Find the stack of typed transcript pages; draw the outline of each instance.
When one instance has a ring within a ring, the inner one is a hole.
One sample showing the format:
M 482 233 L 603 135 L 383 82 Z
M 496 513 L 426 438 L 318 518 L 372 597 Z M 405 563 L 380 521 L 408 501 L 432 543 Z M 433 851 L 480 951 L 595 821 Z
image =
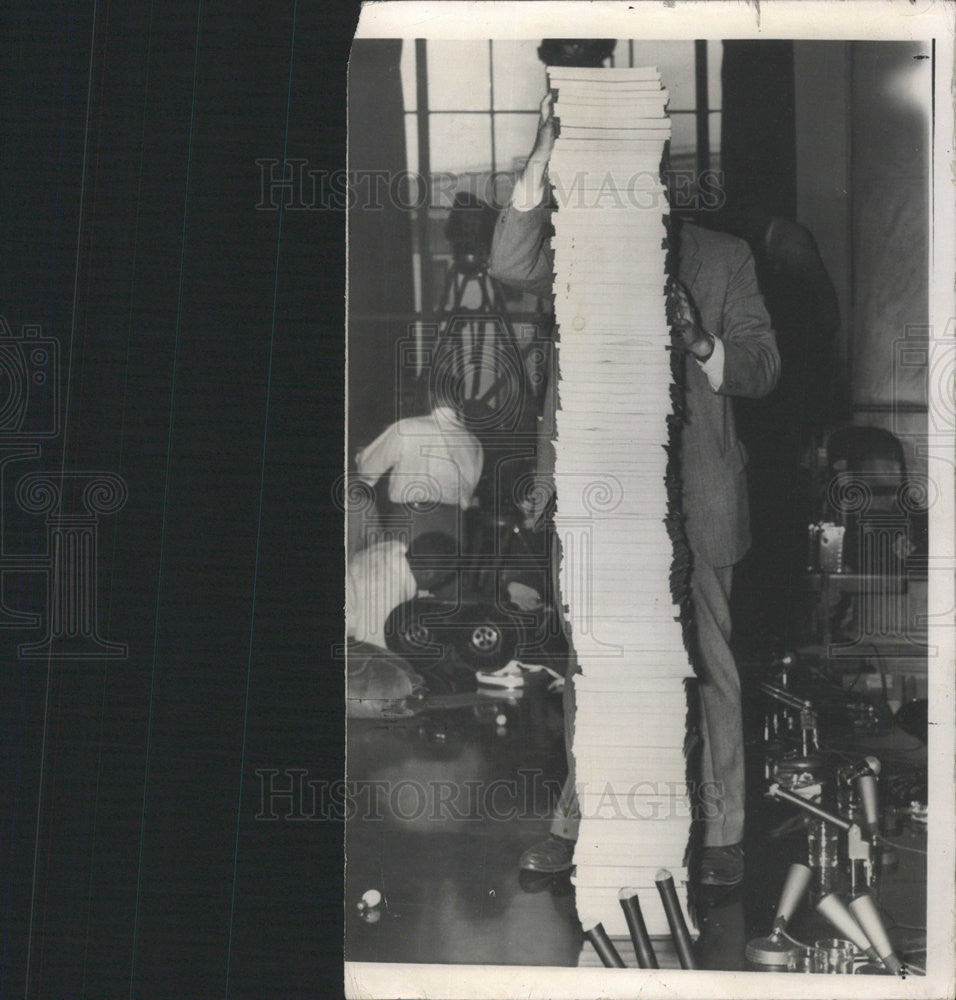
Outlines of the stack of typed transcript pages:
M 684 679 L 693 676 L 674 593 L 675 547 L 669 528 L 676 514 L 668 477 L 676 431 L 674 369 L 665 293 L 668 202 L 660 167 L 671 127 L 665 108 L 668 96 L 657 68 L 591 69 L 553 67 L 548 69 L 558 133 L 548 171 L 557 208 L 553 215 L 554 284 L 559 370 L 555 444 L 556 530 L 561 543 L 561 592 L 578 666 L 573 745 L 582 822 L 574 856 L 577 909 L 583 925 L 600 921 L 611 936 L 628 934 L 617 891 L 636 887 L 649 934 L 666 935 L 668 926 L 654 880 L 659 868 L 670 869 L 686 912 L 685 854 L 691 824 L 684 755 L 687 709 Z

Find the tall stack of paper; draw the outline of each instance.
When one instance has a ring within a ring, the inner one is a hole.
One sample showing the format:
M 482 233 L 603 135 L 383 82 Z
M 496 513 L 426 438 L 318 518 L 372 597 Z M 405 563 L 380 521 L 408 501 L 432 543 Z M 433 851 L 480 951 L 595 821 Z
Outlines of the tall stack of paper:
M 576 678 L 577 707 L 573 748 L 582 820 L 574 857 L 577 906 L 582 923 L 599 919 L 610 934 L 627 934 L 617 890 L 636 887 L 650 934 L 667 934 L 667 924 L 653 877 L 661 867 L 670 869 L 686 903 L 684 856 L 691 825 L 683 753 L 687 710 L 683 679 L 692 675 L 671 586 L 674 551 L 667 527 L 668 416 L 673 413 L 670 338 L 665 295 L 667 200 L 659 169 L 671 128 L 658 69 L 549 69 L 559 130 L 549 169 L 558 209 L 554 216 L 555 306 L 559 332 L 559 408 L 556 419 L 556 525 L 562 544 L 561 586 L 581 675 Z

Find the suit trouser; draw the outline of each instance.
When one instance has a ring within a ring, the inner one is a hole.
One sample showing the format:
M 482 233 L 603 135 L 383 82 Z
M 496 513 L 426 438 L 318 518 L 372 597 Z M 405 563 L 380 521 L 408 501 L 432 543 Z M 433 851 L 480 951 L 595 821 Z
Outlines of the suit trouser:
M 703 739 L 701 777 L 705 794 L 704 825 L 704 846 L 725 846 L 742 841 L 744 829 L 744 759 L 741 697 L 739 673 L 730 647 L 731 621 L 729 605 L 733 566 L 713 568 L 695 553 L 691 581 L 692 608 L 699 647 L 701 675 L 698 685 L 701 708 L 701 734 Z M 564 723 L 569 772 L 558 801 L 550 830 L 552 834 L 577 840 L 580 812 L 575 791 L 575 771 L 572 751 L 575 705 L 572 664 L 566 679 L 564 693 Z

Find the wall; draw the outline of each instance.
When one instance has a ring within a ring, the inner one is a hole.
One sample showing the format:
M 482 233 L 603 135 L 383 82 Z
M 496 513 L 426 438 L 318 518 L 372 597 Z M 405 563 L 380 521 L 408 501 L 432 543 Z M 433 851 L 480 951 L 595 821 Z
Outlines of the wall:
M 837 291 L 843 320 L 839 345 L 847 387 L 847 422 L 885 427 L 902 440 L 908 469 L 916 475 L 925 474 L 926 400 L 925 327 L 928 320 L 929 166 L 929 106 L 931 63 L 928 45 L 914 43 L 804 42 L 794 43 L 797 139 L 797 218 L 813 232 Z M 908 655 L 886 658 L 891 703 L 904 697 L 902 678 L 917 678 L 925 672 L 925 660 L 911 648 Z M 911 636 L 919 636 L 918 616 L 926 611 L 925 582 L 911 579 L 902 609 Z M 913 691 L 910 680 L 909 696 L 926 694 L 921 686 Z
M 845 367 L 848 353 L 847 318 L 850 314 L 851 292 L 849 177 L 849 125 L 847 111 L 849 96 L 849 43 L 796 41 L 793 46 L 794 54 L 796 140 L 797 219 L 812 232 L 837 293 L 842 319 L 839 355 Z
M 854 114 L 851 123 L 851 162 L 854 282 L 854 308 L 850 333 L 854 413 L 857 422 L 876 423 L 902 436 L 912 465 L 926 466 L 917 449 L 917 439 L 925 433 L 926 382 L 924 369 L 918 364 L 907 364 L 902 344 L 924 338 L 928 314 L 928 251 L 929 229 L 928 178 L 929 139 L 928 116 L 917 95 L 921 83 L 928 98 L 931 74 L 931 60 L 915 58 L 928 52 L 928 45 L 903 43 L 886 45 L 856 43 L 851 50 L 851 83 Z
M 925 431 L 926 379 L 916 351 L 903 350 L 903 343 L 920 339 L 927 321 L 929 212 L 928 199 L 929 128 L 927 112 L 932 61 L 918 58 L 930 50 L 923 43 L 797 42 L 794 46 L 797 130 L 797 218 L 813 232 L 837 290 L 843 318 L 839 347 L 846 366 L 852 422 L 886 427 L 902 438 L 910 469 L 926 470 L 919 442 Z

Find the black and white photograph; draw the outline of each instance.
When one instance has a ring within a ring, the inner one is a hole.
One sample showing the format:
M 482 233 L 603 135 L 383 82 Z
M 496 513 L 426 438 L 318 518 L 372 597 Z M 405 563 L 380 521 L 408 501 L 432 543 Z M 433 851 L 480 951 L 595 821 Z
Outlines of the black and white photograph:
M 954 369 L 951 6 L 883 4 L 388 4 L 365 7 L 349 59 L 346 467 L 340 486 L 346 533 L 345 985 L 351 997 L 944 996 L 952 991 L 952 526 Z

